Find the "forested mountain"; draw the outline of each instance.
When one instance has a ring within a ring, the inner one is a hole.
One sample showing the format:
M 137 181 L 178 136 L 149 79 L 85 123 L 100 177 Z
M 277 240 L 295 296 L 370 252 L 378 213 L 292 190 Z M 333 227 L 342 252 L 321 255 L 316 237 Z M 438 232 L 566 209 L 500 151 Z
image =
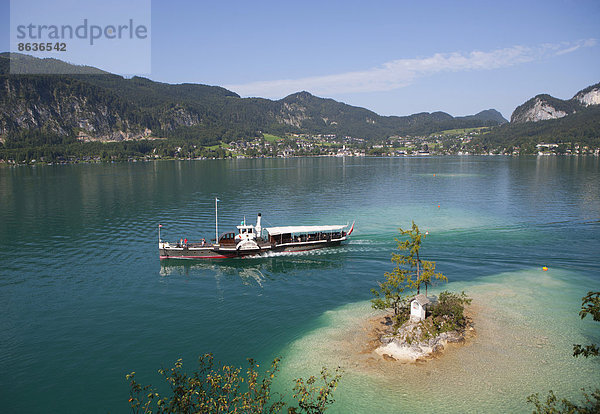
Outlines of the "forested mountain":
M 494 128 L 488 133 L 479 137 L 476 142 L 486 148 L 511 147 L 519 147 L 528 152 L 535 152 L 535 145 L 539 143 L 549 143 L 564 144 L 564 146 L 578 144 L 595 148 L 600 147 L 600 83 L 582 89 L 572 99 L 566 100 L 558 99 L 546 94 L 538 95 L 516 108 L 511 117 L 511 122 Z
M 9 74 L 11 54 L 3 53 L 0 57 L 0 151 L 0 157 L 27 159 L 43 156 L 53 160 L 61 154 L 84 154 L 94 157 L 112 147 L 93 143 L 99 141 L 119 142 L 112 154 L 172 154 L 178 147 L 193 148 L 231 141 L 251 140 L 266 133 L 282 136 L 287 133 L 335 135 L 339 138 L 349 136 L 375 142 L 394 136 L 425 136 L 438 131 L 487 126 L 493 127 L 472 141 L 478 153 L 493 148 L 522 147 L 533 153 L 538 142 L 576 143 L 600 147 L 600 83 L 581 90 L 571 100 L 562 100 L 546 95 L 538 95 L 517 108 L 508 123 L 499 112 L 489 109 L 472 116 L 454 117 L 444 112 L 420 113 L 407 116 L 381 116 L 370 110 L 315 96 L 305 91 L 295 93 L 277 101 L 260 98 L 244 98 L 222 87 L 197 84 L 166 84 L 139 77 L 128 78 L 104 72 L 92 67 L 71 65 L 55 59 L 39 59 L 23 55 L 12 55 L 14 67 L 33 68 L 39 71 L 70 73 L 61 75 Z M 155 138 L 164 138 L 159 141 L 150 141 Z
M 572 98 L 568 100 L 559 99 L 546 94 L 537 95 L 515 109 L 511 117 L 511 123 L 516 123 L 535 122 L 545 120 L 561 118 L 575 113 L 587 107 L 600 104 L 600 83 L 588 87 L 580 91 Z
M 94 67 L 82 65 L 75 65 L 53 58 L 47 58 L 41 59 L 28 55 L 17 53 L 0 53 L 0 73 L 8 73 L 9 69 L 14 74 L 69 74 L 73 75 L 78 74 L 108 74 L 110 73 Z
M 139 77 L 128 79 L 116 75 L 98 72 L 95 68 L 71 65 L 54 59 L 40 59 L 16 54 L 21 65 L 33 65 L 38 69 L 46 67 L 72 73 L 67 75 L 9 75 L 9 53 L 0 54 L 0 136 L 5 141 L 15 141 L 42 134 L 90 140 L 123 140 L 145 137 L 156 137 L 189 140 L 202 144 L 226 140 L 251 138 L 265 132 L 276 134 L 295 133 L 348 135 L 368 139 L 383 139 L 392 135 L 425 134 L 444 129 L 497 125 L 504 119 L 486 110 L 474 116 L 455 118 L 443 112 L 421 113 L 408 116 L 381 116 L 369 110 L 314 96 L 307 92 L 295 93 L 277 101 L 258 98 L 240 98 L 237 94 L 220 87 L 195 84 L 166 84 Z
M 489 109 L 480 112 L 474 115 L 456 118 L 459 119 L 475 119 L 484 121 L 488 121 L 495 122 L 499 124 L 503 124 L 508 122 L 502 115 L 501 113 L 494 109 Z
M 489 148 L 516 146 L 528 149 L 529 152 L 533 152 L 537 143 L 579 144 L 597 148 L 600 147 L 600 106 L 585 108 L 571 115 L 555 119 L 519 124 L 510 123 L 494 128 L 487 134 L 480 136 L 481 142 Z

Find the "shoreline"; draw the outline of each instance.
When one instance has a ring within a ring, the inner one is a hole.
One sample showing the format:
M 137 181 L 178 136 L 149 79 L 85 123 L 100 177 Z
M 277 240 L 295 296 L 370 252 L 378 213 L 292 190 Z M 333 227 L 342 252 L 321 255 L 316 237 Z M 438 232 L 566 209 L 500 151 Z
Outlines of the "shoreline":
M 26 162 L 12 162 L 5 160 L 0 160 L 0 167 L 48 166 L 84 164 L 106 164 L 148 162 L 173 161 L 196 161 L 219 160 L 238 160 L 261 159 L 288 159 L 311 158 L 369 158 L 392 159 L 415 158 L 461 157 L 509 157 L 513 158 L 526 157 L 585 157 L 600 157 L 600 155 L 594 154 L 432 154 L 428 155 L 413 155 L 391 156 L 365 155 L 312 155 L 257 157 L 226 157 L 220 158 L 216 157 L 194 158 L 135 158 L 124 160 L 117 160 L 77 159 L 70 161 L 44 162 L 46 161 Z

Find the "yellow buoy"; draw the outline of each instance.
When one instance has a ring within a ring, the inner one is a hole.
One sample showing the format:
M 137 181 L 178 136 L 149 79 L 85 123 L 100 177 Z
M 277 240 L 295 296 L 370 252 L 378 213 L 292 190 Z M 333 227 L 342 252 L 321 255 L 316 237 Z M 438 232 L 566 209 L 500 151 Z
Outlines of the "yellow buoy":
M 547 271 L 548 269 L 549 268 L 545 266 L 543 267 L 542 268 L 543 271 Z

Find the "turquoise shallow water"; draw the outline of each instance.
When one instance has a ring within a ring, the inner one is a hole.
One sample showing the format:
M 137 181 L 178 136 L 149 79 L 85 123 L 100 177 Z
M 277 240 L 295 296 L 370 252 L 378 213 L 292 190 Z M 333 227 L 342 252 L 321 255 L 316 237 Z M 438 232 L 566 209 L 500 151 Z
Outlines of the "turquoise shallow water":
M 400 159 L 316 158 L 56 166 L 0 169 L 0 300 L 3 312 L 0 321 L 0 403 L 11 412 L 120 412 L 128 410 L 125 374 L 135 369 L 141 382 L 160 383 L 155 371 L 182 356 L 190 367 L 200 353 L 213 352 L 218 359 L 239 365 L 252 356 L 265 364 L 280 354 L 284 359 L 277 389 L 286 389 L 293 376 L 316 374 L 321 365 L 342 365 L 346 372 L 339 389 L 334 412 L 407 411 L 490 412 L 527 411 L 524 396 L 550 389 L 575 397 L 583 384 L 600 385 L 598 361 L 570 358 L 572 342 L 600 342 L 599 328 L 592 321 L 580 321 L 577 315 L 581 297 L 590 289 L 600 289 L 600 171 L 598 158 L 564 158 L 446 157 Z M 408 226 L 412 220 L 429 233 L 424 252 L 451 281 L 449 288 L 468 290 L 480 310 L 476 341 L 424 366 L 390 366 L 369 360 L 360 352 L 364 317 L 372 314 L 369 306 L 370 290 L 389 268 L 397 226 Z M 226 230 L 262 211 L 267 225 L 344 223 L 356 219 L 356 230 L 350 243 L 340 248 L 300 254 L 215 262 L 158 263 L 156 224 L 163 223 L 163 239 L 214 237 L 214 196 L 220 197 L 220 230 Z
M 599 384 L 600 376 L 597 363 L 573 358 L 569 351 L 574 343 L 587 343 L 595 330 L 592 322 L 582 327 L 578 317 L 576 302 L 582 290 L 571 282 L 590 283 L 589 279 L 561 270 L 551 270 L 543 275 L 538 268 L 482 277 L 476 281 L 451 282 L 447 288 L 468 291 L 474 302 L 476 336 L 460 347 L 451 346 L 441 358 L 418 364 L 399 364 L 383 360 L 366 351 L 371 325 L 365 323 L 365 314 L 377 315 L 370 308 L 370 302 L 361 302 L 345 305 L 324 313 L 318 320 L 320 325 L 285 348 L 283 355 L 286 365 L 282 373 L 283 383 L 292 384 L 295 377 L 319 371 L 321 366 L 342 367 L 345 372 L 332 412 L 440 412 L 458 413 L 469 412 L 531 412 L 524 402 L 531 393 L 539 391 L 544 394 L 550 389 L 558 390 L 561 395 L 577 396 L 580 388 Z

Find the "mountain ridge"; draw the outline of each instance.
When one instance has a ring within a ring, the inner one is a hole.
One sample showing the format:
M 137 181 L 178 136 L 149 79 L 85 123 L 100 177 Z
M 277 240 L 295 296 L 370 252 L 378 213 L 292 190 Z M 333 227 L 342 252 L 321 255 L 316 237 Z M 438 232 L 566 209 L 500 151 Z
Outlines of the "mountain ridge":
M 575 149 L 575 145 L 586 146 L 592 148 L 600 148 L 600 82 L 585 88 L 576 93 L 571 99 L 565 100 L 559 99 L 547 94 L 541 94 L 537 95 L 518 106 L 512 114 L 510 123 L 500 125 L 491 129 L 488 133 L 477 138 L 474 142 L 479 145 L 481 151 L 485 152 L 491 148 L 506 148 L 510 154 L 512 148 L 519 148 L 519 152 L 528 153 L 537 153 L 537 144 L 550 143 L 558 145 L 561 151 L 565 152 L 567 147 Z
M 444 112 L 421 113 L 403 116 L 382 116 L 368 109 L 345 104 L 330 98 L 321 98 L 304 91 L 296 92 L 276 101 L 263 98 L 242 98 L 237 94 L 222 87 L 188 83 L 178 84 L 163 83 L 140 77 L 127 78 L 106 72 L 97 73 L 96 68 L 72 65 L 55 59 L 40 59 L 25 55 L 2 53 L 0 57 L 0 136 L 27 135 L 29 131 L 44 131 L 64 136 L 77 136 L 92 140 L 134 139 L 147 137 L 182 138 L 198 138 L 200 143 L 224 139 L 250 138 L 265 132 L 276 134 L 296 133 L 348 135 L 372 140 L 385 138 L 392 135 L 425 134 L 446 129 L 497 125 L 505 121 L 497 111 L 491 113 L 486 110 L 474 115 L 454 117 Z M 10 75 L 10 59 L 16 59 L 20 65 L 32 65 L 37 69 L 46 67 L 47 71 L 69 68 L 72 73 L 64 75 L 43 74 L 39 75 L 26 74 Z
M 539 94 L 520 105 L 514 110 L 511 116 L 511 123 L 518 123 L 535 122 L 553 119 L 558 119 L 575 113 L 587 107 L 600 104 L 600 82 L 580 90 L 571 99 L 565 100 L 560 99 L 547 94 Z

